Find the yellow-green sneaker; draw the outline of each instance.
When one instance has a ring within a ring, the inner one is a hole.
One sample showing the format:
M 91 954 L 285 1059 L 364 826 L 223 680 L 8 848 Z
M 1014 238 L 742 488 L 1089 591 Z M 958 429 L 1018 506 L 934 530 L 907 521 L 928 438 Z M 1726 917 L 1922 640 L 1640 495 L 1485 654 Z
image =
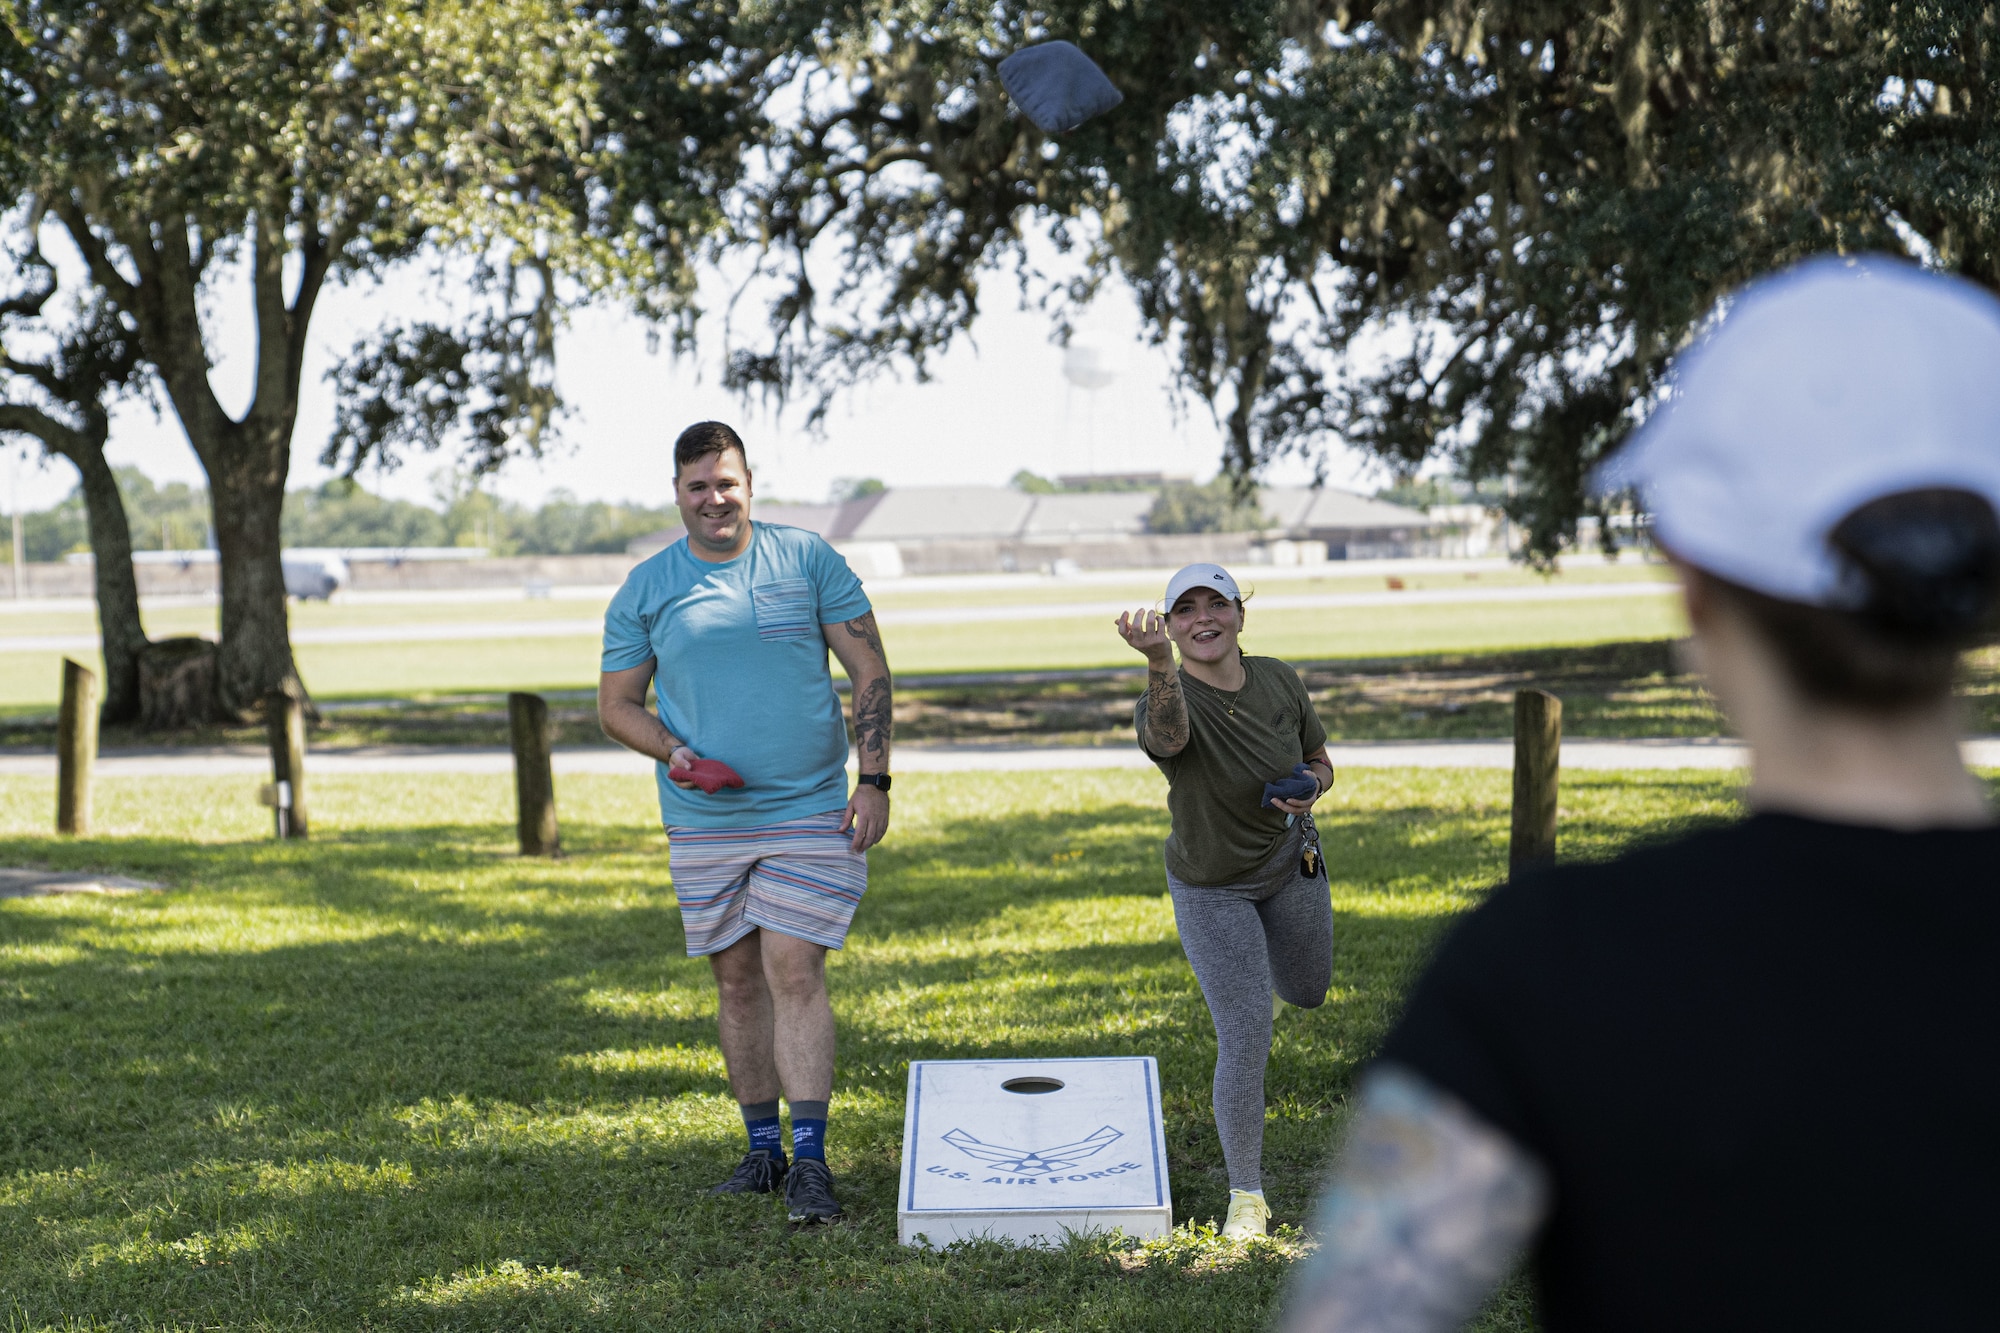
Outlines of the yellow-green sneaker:
M 1228 1212 L 1221 1234 L 1226 1239 L 1245 1239 L 1267 1235 L 1270 1211 L 1263 1195 L 1241 1190 L 1231 1190 Z

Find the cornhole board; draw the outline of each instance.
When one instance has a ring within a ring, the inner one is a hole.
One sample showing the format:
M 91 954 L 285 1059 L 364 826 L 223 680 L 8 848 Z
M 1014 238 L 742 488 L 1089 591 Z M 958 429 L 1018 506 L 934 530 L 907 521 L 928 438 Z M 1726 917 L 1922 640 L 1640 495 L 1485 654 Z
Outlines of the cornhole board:
M 1118 1229 L 1140 1239 L 1165 1236 L 1173 1227 L 1157 1063 L 1151 1057 L 1030 1060 L 918 1061 L 910 1065 L 898 1221 L 902 1244 L 938 1247 L 963 1239 L 990 1238 L 1032 1245 L 1059 1246 L 1068 1234 Z

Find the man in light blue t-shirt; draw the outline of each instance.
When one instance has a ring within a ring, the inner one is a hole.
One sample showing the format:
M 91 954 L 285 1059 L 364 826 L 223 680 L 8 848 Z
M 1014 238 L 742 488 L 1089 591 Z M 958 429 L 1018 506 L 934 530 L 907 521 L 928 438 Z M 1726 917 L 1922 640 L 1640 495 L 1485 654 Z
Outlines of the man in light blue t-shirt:
M 782 1186 L 792 1222 L 830 1221 L 840 1215 L 823 1149 L 834 1062 L 834 1025 L 825 983 L 825 952 L 841 946 L 867 882 L 866 851 L 887 832 L 892 699 L 890 678 L 870 603 L 844 559 L 814 532 L 750 521 L 751 475 L 741 438 L 727 425 L 704 421 L 684 431 L 675 444 L 675 489 L 687 536 L 635 568 L 607 610 L 598 711 L 607 736 L 655 760 L 672 877 L 691 956 L 708 956 L 718 983 L 720 1044 L 749 1138 L 749 1150 L 717 1194 L 767 1193 Z M 830 647 L 851 681 L 859 779 L 850 798 L 846 781 L 847 734 L 826 658 Z M 791 1108 L 793 1161 L 782 1151 L 779 1093 Z M 644 706 L 649 683 L 658 697 L 658 717 Z

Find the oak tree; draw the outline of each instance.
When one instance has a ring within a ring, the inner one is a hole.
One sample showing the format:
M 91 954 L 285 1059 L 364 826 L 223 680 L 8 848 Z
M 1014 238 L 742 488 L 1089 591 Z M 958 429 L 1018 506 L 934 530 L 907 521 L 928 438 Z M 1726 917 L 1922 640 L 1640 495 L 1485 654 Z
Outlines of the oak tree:
M 1227 465 L 1242 477 L 1281 454 L 1348 442 L 1404 475 L 1441 461 L 1472 480 L 1503 479 L 1537 556 L 1555 554 L 1591 507 L 1586 473 L 1658 400 L 1667 363 L 1731 286 L 1808 253 L 1894 250 L 1994 285 L 2000 272 L 2000 133 L 1996 11 L 1968 0 L 1746 3 L 1741 0 L 1614 0 L 1610 3 L 1352 0 L 1348 3 L 953 4 L 908 0 L 863 10 L 797 0 L 771 18 L 809 58 L 797 114 L 773 127 L 772 169 L 754 185 L 747 233 L 766 245 L 787 285 L 771 306 L 773 338 L 734 361 L 738 383 L 828 390 L 892 361 L 917 367 L 973 324 L 985 281 L 1007 268 L 1062 320 L 1104 280 L 1128 282 L 1153 335 L 1174 345 L 1180 386 L 1211 404 L 1227 430 Z M 1052 36 L 1072 40 L 1099 61 L 1126 97 L 1122 107 L 1057 140 L 1041 134 L 1007 105 L 995 69 L 1008 52 Z M 1073 282 L 1038 282 L 1037 228 L 1082 260 Z
M 116 478 L 105 454 L 113 402 L 130 389 L 138 371 L 138 355 L 128 317 L 121 316 L 96 292 L 83 292 L 51 329 L 39 327 L 62 296 L 59 269 L 39 250 L 37 218 L 31 212 L 17 221 L 19 247 L 0 302 L 0 435 L 25 437 L 76 466 L 94 561 L 95 590 L 105 670 L 101 717 L 107 723 L 127 723 L 138 717 L 140 658 L 148 644 L 141 617 L 127 516 Z
M 328 283 L 401 273 L 415 262 L 453 257 L 497 287 L 526 273 L 529 313 L 501 309 L 459 342 L 471 409 L 493 404 L 511 424 L 487 429 L 486 453 L 526 439 L 550 404 L 545 382 L 521 367 L 540 356 L 558 274 L 590 284 L 604 254 L 585 239 L 595 69 L 610 53 L 602 33 L 564 6 L 539 0 L 389 0 L 385 3 L 229 0 L 159 6 L 130 0 L 6 0 L 0 7 L 0 174 L 31 223 L 24 249 L 66 243 L 87 275 L 86 322 L 46 309 L 49 339 L 96 328 L 129 342 L 144 374 L 184 431 L 209 478 L 222 587 L 216 702 L 226 714 L 245 715 L 271 688 L 297 687 L 279 552 L 279 523 L 313 312 Z M 222 349 L 210 297 L 230 267 L 248 276 L 252 347 L 252 389 L 242 411 L 226 410 L 209 374 Z M 101 549 L 99 570 L 122 562 Z

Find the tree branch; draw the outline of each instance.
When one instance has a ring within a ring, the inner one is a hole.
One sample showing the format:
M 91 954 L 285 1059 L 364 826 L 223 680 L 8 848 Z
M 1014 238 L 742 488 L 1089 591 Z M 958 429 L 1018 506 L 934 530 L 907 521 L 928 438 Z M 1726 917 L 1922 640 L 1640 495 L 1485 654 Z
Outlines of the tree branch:
M 863 160 L 830 160 L 826 169 L 829 175 L 841 175 L 859 172 L 865 175 L 873 175 L 896 163 L 913 161 L 931 165 L 933 161 L 933 154 L 915 146 L 883 148 Z
M 0 369 L 30 380 L 52 396 L 63 399 L 69 398 L 68 386 L 52 367 L 43 363 L 23 362 L 4 354 L 0 354 Z
M 96 284 L 122 306 L 138 314 L 139 290 L 124 278 L 110 258 L 107 247 L 91 228 L 88 217 L 72 198 L 63 193 L 52 200 L 50 206 L 84 259 Z
M 0 300 L 0 317 L 37 318 L 57 289 L 57 283 L 52 271 L 47 271 L 47 285 L 32 291 Z
M 256 388 L 245 420 L 285 411 L 296 397 L 298 351 L 302 338 L 294 337 L 294 321 L 283 292 L 284 247 L 272 237 L 273 223 L 261 210 L 251 220 L 252 242 L 251 274 L 257 350 Z
M 304 229 L 307 239 L 301 249 L 302 267 L 300 282 L 290 307 L 296 330 L 299 363 L 302 367 L 306 333 L 317 298 L 333 265 L 358 233 L 358 228 L 351 222 L 336 228 L 331 235 L 321 235 L 317 210 L 308 208 L 304 216 Z
M 28 435 L 40 441 L 51 451 L 73 459 L 76 453 L 88 447 L 88 440 L 84 433 L 64 423 L 40 409 L 29 405 L 0 401 L 0 434 Z

